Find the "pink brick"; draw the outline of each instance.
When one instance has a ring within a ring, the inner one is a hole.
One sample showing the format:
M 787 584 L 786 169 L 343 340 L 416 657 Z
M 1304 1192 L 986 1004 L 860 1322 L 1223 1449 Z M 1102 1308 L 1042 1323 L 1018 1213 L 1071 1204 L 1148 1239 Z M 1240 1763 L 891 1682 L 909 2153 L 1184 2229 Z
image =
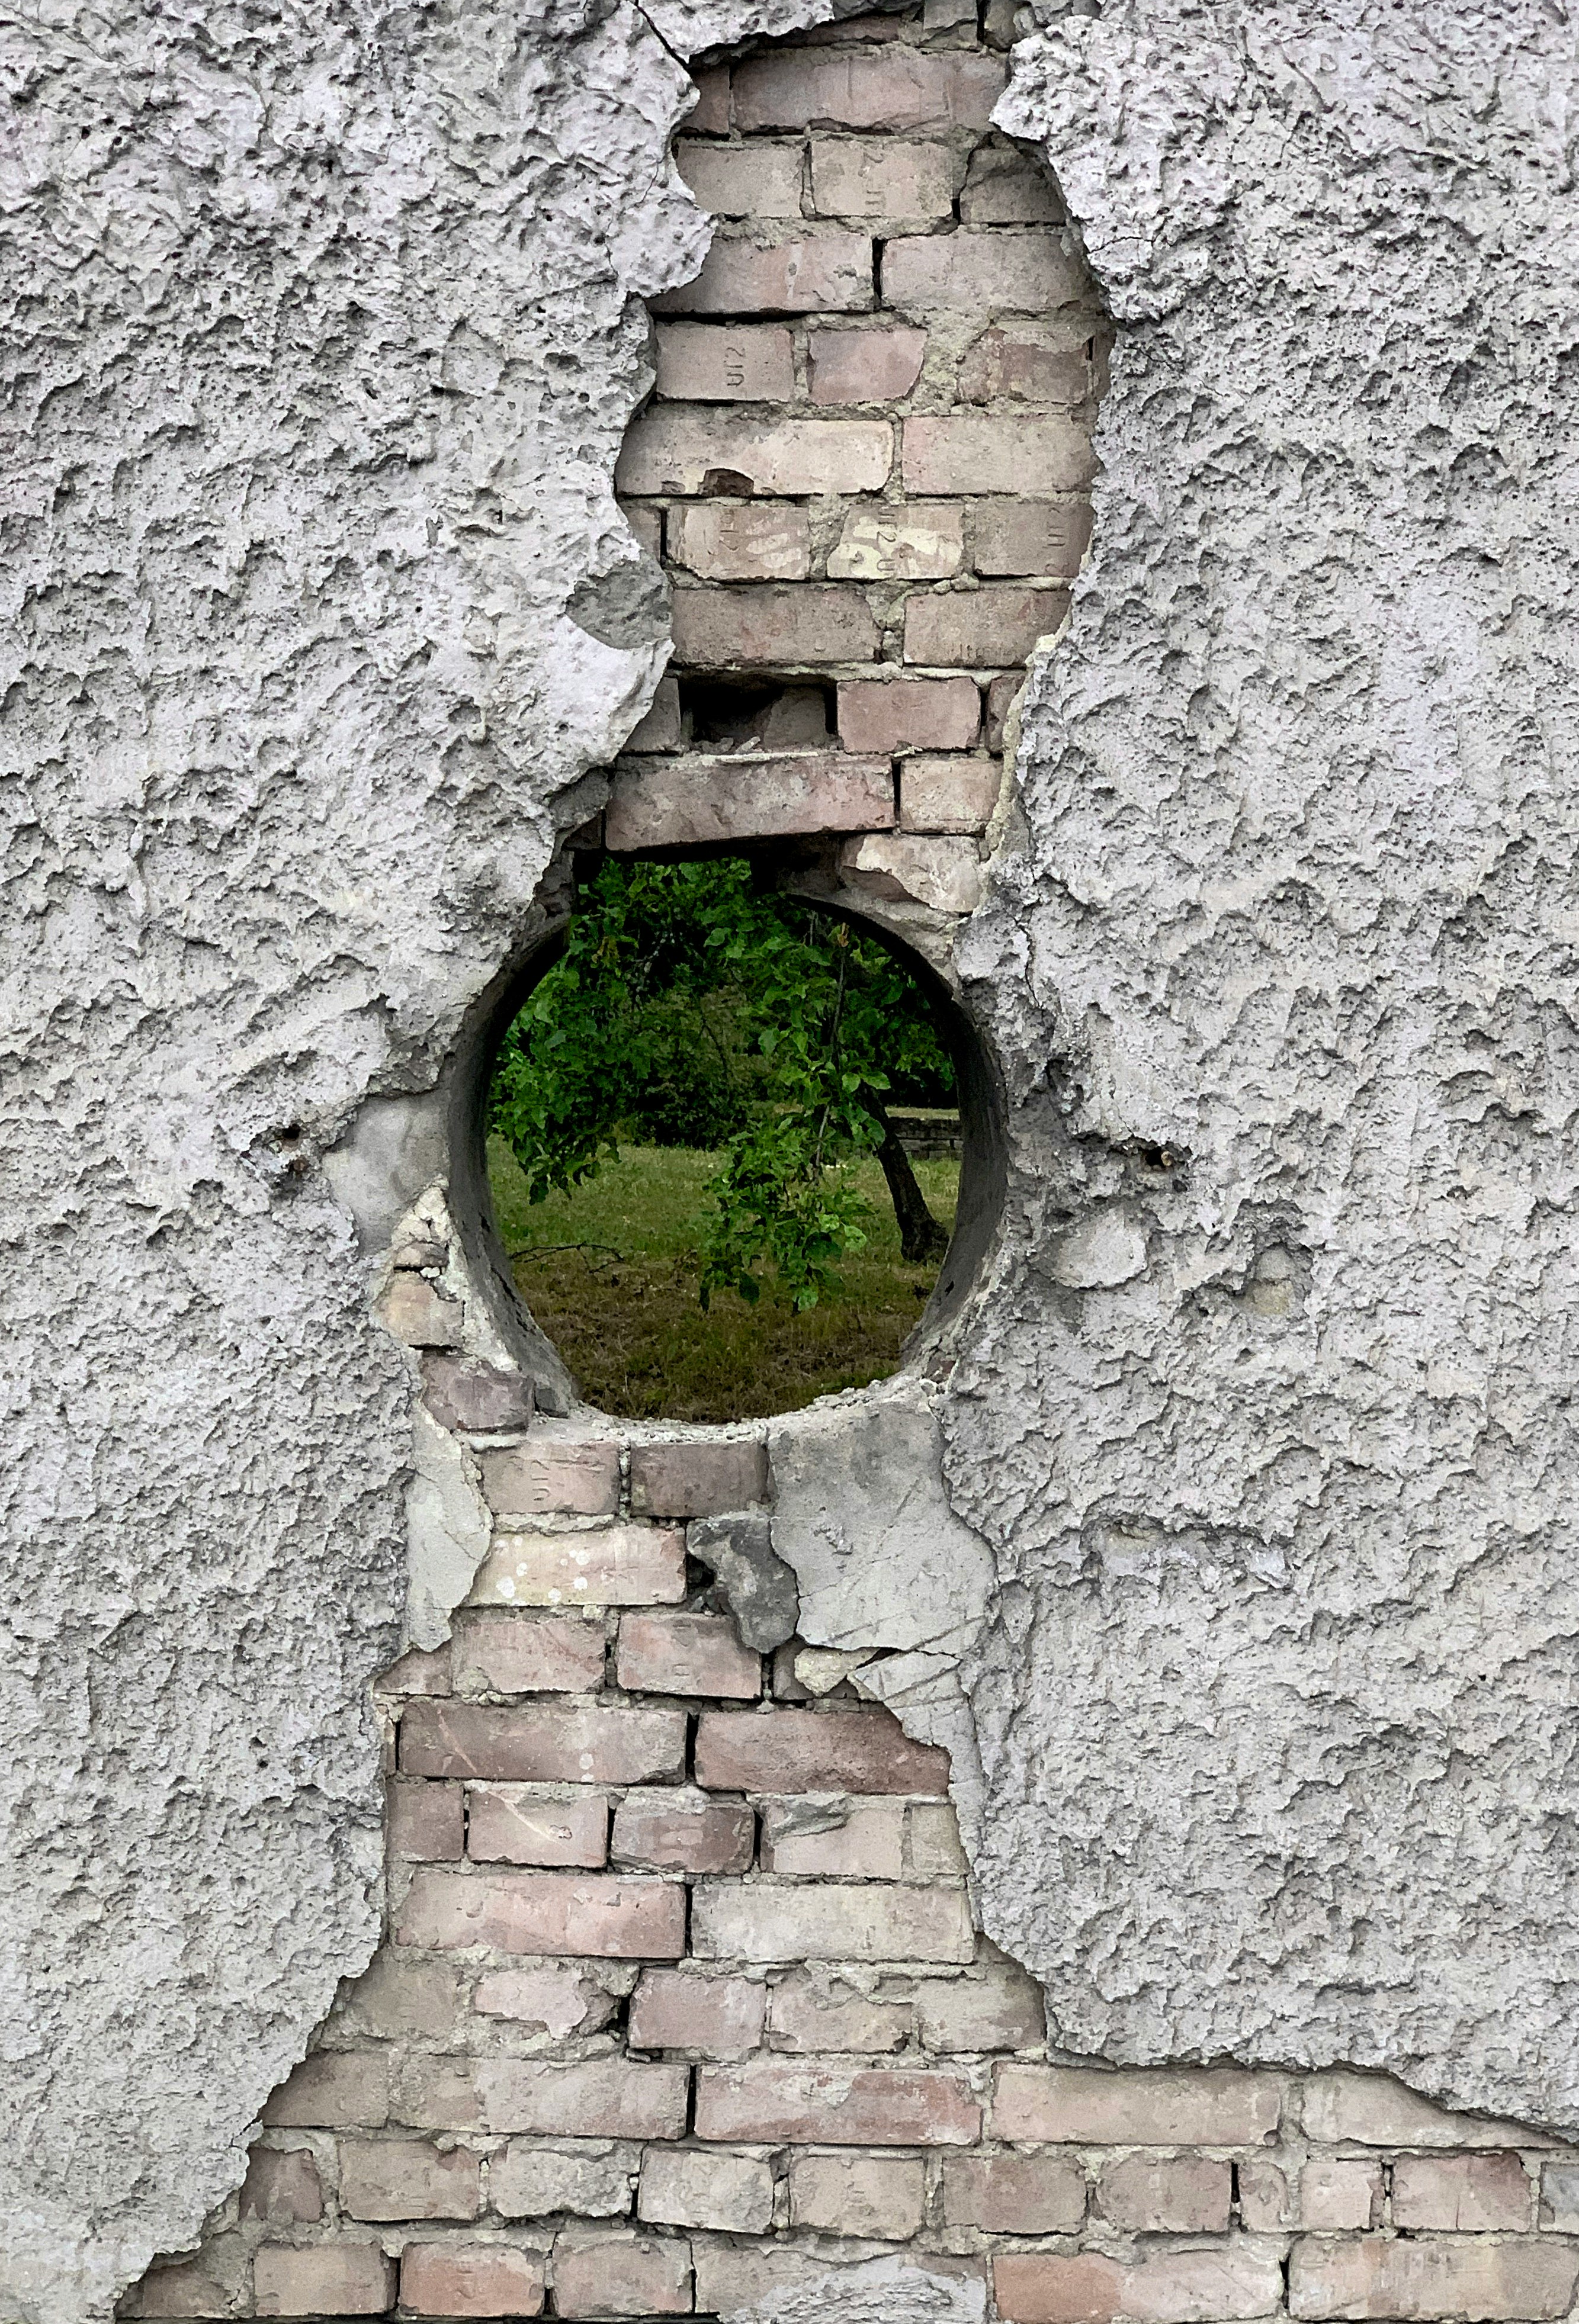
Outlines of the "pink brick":
M 629 2042 L 635 2050 L 680 2050 L 711 2059 L 737 2059 L 760 2047 L 762 2037 L 767 1994 L 765 1984 L 731 1976 L 709 1978 L 684 1969 L 644 1969 L 630 2005 Z
M 991 669 L 1026 662 L 1040 640 L 1058 631 L 1068 610 L 1068 591 L 1060 588 L 1037 589 L 988 584 L 976 589 L 912 595 L 906 604 L 903 653 L 908 663 Z
M 677 680 L 671 676 L 666 676 L 660 681 L 651 706 L 627 738 L 627 747 L 635 750 L 660 750 L 679 747 L 684 737 Z M 627 515 L 633 504 L 625 503 Z
M 960 218 L 968 225 L 1058 222 L 1064 214 L 1052 173 L 1019 152 L 985 144 L 973 152 L 960 199 Z
M 771 2229 L 775 2204 L 772 2167 L 765 2160 L 713 2149 L 664 2147 L 651 2149 L 643 2159 L 637 2209 L 642 2221 L 759 2235 Z
M 891 2053 L 904 2047 L 912 2032 L 914 2014 L 910 2002 L 876 1999 L 841 1979 L 813 1978 L 802 1970 L 781 1978 L 771 1988 L 770 1998 L 771 2047 L 796 2054 Z
M 958 375 L 958 392 L 966 401 L 991 401 L 1007 398 L 1033 406 L 1069 408 L 1082 402 L 1090 391 L 1090 371 L 1084 347 L 1053 344 L 1053 333 L 1030 325 L 991 327 L 979 337 L 961 364 Z
M 622 760 L 617 765 L 606 822 L 607 845 L 614 852 L 811 833 L 857 831 L 891 827 L 894 820 L 893 779 L 889 759 L 849 752 Z
M 529 1427 L 534 1412 L 533 1383 L 522 1374 L 476 1360 L 439 1355 L 429 1356 L 423 1364 L 423 1399 L 442 1426 L 454 1430 L 483 1434 L 504 1433 Z
M 411 1649 L 376 1681 L 381 1694 L 447 1694 L 450 1690 L 450 1648 L 448 1643 L 431 1651 Z
M 401 2298 L 402 2309 L 416 2316 L 456 2319 L 522 2317 L 539 2314 L 543 2307 L 545 2273 L 540 2255 L 501 2243 L 468 2243 L 450 2238 L 441 2243 L 407 2245 L 401 2261 Z
M 854 1884 L 826 1881 L 816 1884 L 709 1883 L 697 1886 L 693 1900 L 692 1949 L 698 1959 L 776 1962 L 806 1961 L 968 1963 L 974 1950 L 974 1934 L 965 1891 L 886 1883 Z
M 199 2257 L 185 2262 L 152 2266 L 116 2310 L 120 2317 L 166 2319 L 217 2319 L 230 2317 L 235 2311 L 234 2292 L 223 2278 L 232 2271 L 222 2268 L 212 2242 Z
M 665 291 L 650 302 L 654 313 L 665 315 L 790 314 L 863 311 L 873 307 L 874 293 L 873 248 L 870 236 L 834 226 L 780 228 L 776 237 L 762 230 L 718 229 L 698 276 L 689 284 Z
M 464 1796 L 459 1785 L 392 1778 L 387 1792 L 387 1851 L 392 1861 L 458 1860 L 464 1851 Z
M 984 2232 L 1030 2235 L 1074 2233 L 1081 2227 L 1086 2209 L 1085 2174 L 1076 2163 L 1060 2156 L 1002 2153 L 980 2158 L 949 2158 L 945 2166 L 944 2189 L 945 2218 L 950 2227 L 974 2227 Z
M 698 70 L 692 76 L 697 93 L 693 108 L 684 118 L 687 133 L 727 135 L 731 124 L 730 67 L 725 64 Z
M 1030 229 L 965 227 L 952 234 L 895 237 L 884 244 L 882 267 L 882 303 L 910 316 L 987 312 L 1045 313 L 1085 296 L 1088 285 L 1081 261 L 1065 253 L 1057 233 Z
M 612 1514 L 617 1509 L 620 1491 L 619 1448 L 614 1441 L 552 1438 L 534 1434 L 523 1444 L 486 1452 L 483 1457 L 484 1490 L 491 1507 L 501 1516 L 580 1515 L 590 1516 Z
M 509 2057 L 411 2058 L 403 2071 L 400 2100 L 402 2117 L 415 2126 L 559 2137 L 646 2139 L 679 2137 L 685 2132 L 689 2069 L 682 2064 L 637 2062 L 619 2056 L 585 2061 L 527 2060 Z
M 633 1446 L 630 1457 L 630 1487 L 633 1510 L 638 1515 L 664 1518 L 689 1519 L 729 1513 L 765 1499 L 767 1491 L 766 1448 L 761 1439 L 687 1439 Z
M 974 559 L 975 570 L 984 575 L 1042 575 L 1068 577 L 1077 575 L 1091 536 L 1090 505 L 1008 500 L 983 502 L 974 513 Z
M 887 51 L 809 55 L 799 48 L 750 58 L 734 68 L 735 119 L 741 129 L 799 128 L 816 124 L 900 132 L 961 127 L 984 130 L 1006 81 L 1006 65 L 997 58 L 960 52 L 928 54 L 897 47 Z
M 1532 2182 L 1517 2153 L 1502 2153 L 1452 2156 L 1408 2155 L 1399 2157 L 1393 2170 L 1393 2222 L 1399 2228 L 1472 2231 L 1521 2231 L 1531 2226 Z
M 614 1657 L 617 1684 L 628 1691 L 754 1700 L 762 1692 L 762 1656 L 743 1647 L 728 1617 L 664 1611 L 649 1615 L 627 1614 L 622 1622 Z
M 817 584 L 798 586 L 766 586 L 676 590 L 670 612 L 677 665 L 721 669 L 836 663 L 875 659 L 881 635 L 863 595 L 854 589 Z
M 254 2302 L 257 2314 L 263 2317 L 380 2316 L 393 2304 L 396 2268 L 376 2246 L 342 2240 L 306 2249 L 266 2244 L 259 2247 L 254 2262 Z
M 467 1794 L 468 1823 L 466 1851 L 474 1861 L 596 1868 L 605 1863 L 609 1812 L 604 1795 L 595 1791 L 559 1797 L 513 1787 L 471 1786 Z
M 316 2127 L 334 2129 L 382 2126 L 388 2115 L 387 2064 L 382 2052 L 363 2051 L 341 2052 L 319 2051 L 302 2061 L 266 2103 L 262 2120 L 270 2127 Z
M 1241 2320 L 1277 2315 L 1281 2309 L 1282 2280 L 1278 2248 L 1234 2241 L 1206 2248 L 1184 2248 L 1129 2264 L 1091 2253 L 1075 2258 L 1039 2253 L 1001 2254 L 993 2261 L 995 2298 L 1005 2324 L 1106 2324 L 1120 2315 L 1137 2324 L 1241 2324 Z
M 1276 2077 L 1229 2069 L 1130 2070 L 1109 2070 L 1011 2063 L 998 2069 L 992 2117 L 993 2136 L 1014 2142 L 1124 2145 L 1255 2145 L 1275 2135 L 1280 2115 L 1280 2088 Z
M 972 678 L 957 678 L 841 682 L 838 688 L 838 719 L 841 740 L 850 752 L 968 749 L 976 742 L 981 722 L 980 693 Z
M 856 2154 L 802 2154 L 792 2157 L 790 2168 L 790 2213 L 793 2224 L 836 2234 L 902 2241 L 919 2232 L 923 2222 L 926 2168 L 920 2157 L 890 2157 Z
M 392 1336 L 410 1347 L 444 1349 L 457 1345 L 461 1337 L 462 1305 L 445 1296 L 421 1275 L 412 1271 L 396 1270 L 376 1302 L 375 1314 Z
M 903 469 L 906 490 L 918 493 L 1052 494 L 1080 491 L 1089 483 L 1094 468 L 1089 437 L 1076 422 L 1064 417 L 1002 415 L 969 412 L 933 416 L 911 416 L 903 421 Z
M 583 1610 L 595 1607 L 681 1601 L 686 1590 L 683 1536 L 672 1529 L 633 1524 L 549 1534 L 522 1531 L 499 1531 L 475 1579 L 471 1593 L 472 1604 L 551 1607 Z
M 901 2069 L 870 2069 L 829 2061 L 796 2065 L 763 2059 L 736 2066 L 704 2066 L 697 2072 L 696 2130 L 700 2138 L 729 2141 L 854 2145 L 969 2145 L 981 2135 L 981 2111 L 963 2081 L 948 2074 Z
M 559 2040 L 573 2033 L 591 2034 L 601 2030 L 615 2014 L 616 1997 L 609 1994 L 584 1967 L 552 1961 L 523 1969 L 503 1969 L 478 1978 L 472 2005 L 479 2014 L 512 2019 L 527 2027 L 539 2028 Z
M 733 1803 L 711 1801 L 700 1793 L 686 1791 L 644 1792 L 628 1791 L 615 1813 L 612 1847 L 616 1862 L 662 1869 L 700 1873 L 738 1871 L 750 1867 L 754 1842 L 754 1821 L 749 1808 Z
M 863 329 L 813 330 L 808 334 L 810 401 L 818 405 L 846 405 L 898 401 L 909 395 L 919 380 L 926 353 L 927 333 L 917 328 L 871 327 Z
M 1227 2232 L 1232 2196 L 1232 2170 L 1229 2163 L 1199 2156 L 1161 2158 L 1140 2153 L 1107 2163 L 1102 2172 L 1097 2200 L 1101 2216 L 1117 2228 L 1132 2233 L 1177 2232 Z
M 517 1954 L 567 1954 L 614 1959 L 677 1959 L 685 1950 L 685 1897 L 682 1886 L 659 1880 L 549 1871 L 509 1871 L 477 1875 L 439 1868 L 419 1868 L 400 1914 L 395 1932 L 397 1943 L 451 1949 L 483 1946 Z
M 964 513 L 958 503 L 877 503 L 853 509 L 845 517 L 839 541 L 829 555 L 827 569 L 830 578 L 865 581 L 946 578 L 959 571 L 964 560 Z
M 902 761 L 900 778 L 900 825 L 907 832 L 974 834 L 984 830 L 999 802 L 1002 775 L 1002 761 L 994 757 L 917 754 Z
M 882 220 L 952 219 L 955 185 L 955 160 L 947 144 L 936 142 L 909 143 L 892 138 L 818 138 L 811 143 L 811 181 L 814 209 L 823 217 Z
M 824 1711 L 776 1709 L 770 1712 L 704 1712 L 697 1725 L 697 1779 L 706 1787 L 779 1795 L 793 1792 L 838 1791 L 942 1795 L 947 1791 L 948 1762 L 946 1752 L 911 1742 L 892 1715 L 882 1710 Z
M 249 2155 L 247 2172 L 240 2194 L 240 2218 L 244 2220 L 255 2218 L 275 2225 L 317 2222 L 323 2211 L 321 2183 L 313 2153 L 304 2149 L 280 2150 L 255 2146 Z
M 438 2219 L 466 2221 L 475 2218 L 482 2208 L 481 2165 L 477 2155 L 458 2148 L 442 2153 L 429 2143 L 415 2138 L 361 2143 L 342 2141 L 339 2152 L 340 2207 L 350 2218 L 369 2222 Z
M 572 1615 L 503 1609 L 461 1611 L 455 1617 L 452 1646 L 455 1690 L 463 1694 L 484 1692 L 510 1695 L 544 1692 L 586 1693 L 599 1691 L 605 1680 L 605 1637 L 602 1624 Z
M 906 1803 L 894 1798 L 864 1799 L 844 1796 L 827 1800 L 768 1802 L 763 1806 L 760 1862 L 763 1871 L 784 1877 L 863 1878 L 893 1881 L 902 1877 Z
M 661 398 L 692 401 L 785 401 L 795 394 L 793 345 L 790 331 L 782 326 L 676 322 L 660 325 L 657 331 L 657 392 Z
M 1309 2157 L 1299 2171 L 1297 2218 L 1305 2227 L 1320 2230 L 1368 2229 L 1380 2224 L 1383 2192 L 1380 2163 L 1363 2158 Z
M 799 142 L 782 143 L 762 142 L 747 145 L 719 146 L 680 138 L 674 148 L 677 168 L 701 207 L 714 216 L 735 218 L 800 218 L 801 212 L 802 153 Z
M 675 510 L 670 516 L 670 560 L 703 578 L 733 582 L 805 578 L 810 567 L 810 524 L 805 510 L 792 504 L 753 503 L 707 503 Z
M 629 428 L 617 463 L 616 478 L 622 492 L 688 495 L 804 494 L 879 492 L 889 477 L 894 456 L 891 423 L 879 420 L 762 419 L 693 406 L 653 406 Z
M 572 2228 L 556 2239 L 553 2259 L 556 2313 L 568 2319 L 591 2319 L 690 2314 L 692 2296 L 690 2248 L 684 2238 L 611 2232 L 597 2234 Z
M 420 1702 L 411 1705 L 401 1723 L 401 1765 L 408 1774 L 540 1783 L 633 1784 L 678 1776 L 683 1769 L 686 1735 L 684 1711 L 644 1705 L 580 1706 L 529 1704 L 509 1708 L 455 1702 Z
M 1292 2248 L 1288 2292 L 1289 2312 L 1296 2318 L 1433 2319 L 1442 2318 L 1546 2319 L 1566 2315 L 1579 2282 L 1579 2245 L 1547 2237 L 1519 2237 L 1508 2242 L 1368 2236 L 1355 2238 L 1300 2238 Z
M 1301 2124 L 1307 2140 L 1314 2144 L 1352 2143 L 1388 2147 L 1419 2149 L 1484 2149 L 1541 2145 L 1547 2142 L 1527 2127 L 1449 2111 L 1381 2074 L 1337 2070 L 1311 2075 L 1300 2090 Z
M 917 1990 L 918 2027 L 923 2047 L 944 2054 L 1044 2047 L 1047 2036 L 1043 1997 L 1038 1983 L 1013 1963 L 1006 1960 L 990 1964 L 984 1975 L 924 1983 Z

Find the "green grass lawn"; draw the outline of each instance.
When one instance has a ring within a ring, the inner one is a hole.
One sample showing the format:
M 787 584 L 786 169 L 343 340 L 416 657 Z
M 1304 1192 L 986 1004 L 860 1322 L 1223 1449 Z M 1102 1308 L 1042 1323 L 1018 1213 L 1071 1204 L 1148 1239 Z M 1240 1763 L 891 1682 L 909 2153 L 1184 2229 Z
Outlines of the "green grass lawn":
M 489 1142 L 489 1171 L 498 1223 L 524 1302 L 563 1355 L 588 1401 L 618 1416 L 716 1422 L 796 1409 L 822 1396 L 892 1373 L 937 1277 L 937 1268 L 904 1263 L 882 1175 L 874 1160 L 861 1166 L 856 1180 L 871 1205 L 866 1249 L 844 1262 L 838 1292 L 801 1316 L 767 1295 L 753 1309 L 733 1293 L 716 1293 L 707 1312 L 699 1305 L 697 1248 L 706 1205 L 702 1189 L 719 1166 L 717 1156 L 688 1148 L 630 1147 L 575 1194 L 529 1204 L 522 1177 L 506 1144 L 496 1137 Z M 958 1176 L 956 1160 L 918 1161 L 915 1172 L 935 1216 L 952 1226 Z

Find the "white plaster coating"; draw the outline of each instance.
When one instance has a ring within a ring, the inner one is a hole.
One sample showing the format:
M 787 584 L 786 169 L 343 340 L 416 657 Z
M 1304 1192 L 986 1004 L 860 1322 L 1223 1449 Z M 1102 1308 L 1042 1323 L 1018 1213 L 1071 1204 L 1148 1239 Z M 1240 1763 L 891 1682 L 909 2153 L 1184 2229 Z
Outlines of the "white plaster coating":
M 407 1493 L 407 1600 L 404 1643 L 424 1650 L 438 1646 L 449 1634 L 449 1617 L 466 1597 L 490 1545 L 491 1520 L 469 1459 L 457 1438 L 435 1421 L 423 1405 L 412 1407 L 414 1473 Z
M 741 2324 L 980 2324 L 985 2310 L 985 2285 L 978 2276 L 949 2274 L 899 2255 L 885 2256 L 831 2271 L 825 2276 L 776 2292 L 743 2306 L 720 2311 Z
M 1571 152 L 1579 88 L 1571 14 L 1535 3 L 1108 0 L 1020 45 L 1002 125 L 1044 143 L 1118 320 L 1092 556 L 1059 652 L 1037 669 L 1023 711 L 1020 816 L 959 966 L 1001 1044 L 1013 1102 L 1010 1233 L 945 1412 L 955 1508 L 995 1545 L 1002 1597 L 971 1675 L 991 1808 L 974 1875 L 988 1932 L 1047 1981 L 1055 2039 L 1119 2061 L 1204 2058 L 1383 2066 L 1445 2101 L 1579 2128 L 1579 1862 L 1573 1709 L 1579 1563 L 1574 1520 L 1575 711 L 1574 456 L 1579 216 Z M 1067 1265 L 1114 1204 L 1145 1239 L 1144 1273 Z

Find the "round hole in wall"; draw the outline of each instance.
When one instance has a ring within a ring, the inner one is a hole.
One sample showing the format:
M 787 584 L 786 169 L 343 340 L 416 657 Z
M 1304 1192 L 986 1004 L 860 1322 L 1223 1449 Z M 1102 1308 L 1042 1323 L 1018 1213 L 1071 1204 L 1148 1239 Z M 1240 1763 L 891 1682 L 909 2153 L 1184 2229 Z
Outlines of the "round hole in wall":
M 935 1339 L 967 1289 L 997 1215 L 1000 1167 L 993 1078 L 974 1029 L 942 981 L 873 905 L 865 911 L 804 850 L 681 856 L 579 855 L 570 911 L 497 1003 L 476 1111 L 500 1271 L 589 1403 L 619 1416 L 708 1423 L 761 1416 L 888 1376 Z

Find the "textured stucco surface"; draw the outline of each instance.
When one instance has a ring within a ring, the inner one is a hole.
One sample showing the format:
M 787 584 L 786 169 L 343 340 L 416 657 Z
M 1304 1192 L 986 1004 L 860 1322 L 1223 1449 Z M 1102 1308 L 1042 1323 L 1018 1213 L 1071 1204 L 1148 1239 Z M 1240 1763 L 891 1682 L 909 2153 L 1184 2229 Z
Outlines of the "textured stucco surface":
M 1571 546 L 1572 34 L 1555 9 L 1129 5 L 1022 48 L 1006 125 L 1045 140 L 1119 321 L 1094 565 L 1023 719 L 1022 804 L 962 963 L 1010 1078 L 1013 1170 L 1007 1240 L 941 1409 L 956 1516 L 992 1545 L 1001 1586 L 968 1672 L 986 1778 L 977 1881 L 989 1932 L 1047 1978 L 1061 2038 L 1114 2058 L 1217 2055 L 1385 2064 L 1442 2097 L 1579 2127 L 1574 1978 L 1571 1240 Z M 662 160 L 684 77 L 644 18 L 588 0 L 544 10 L 457 0 L 422 11 L 35 8 L 1 19 L 12 124 L 0 192 L 8 300 L 7 816 L 7 1633 L 0 1719 L 6 1840 L 0 2316 L 81 2319 L 235 2184 L 248 2126 L 376 1934 L 378 1775 L 365 1686 L 400 1640 L 412 1442 L 408 1363 L 369 1317 L 376 1260 L 319 1157 L 384 1102 L 432 1085 L 470 1004 L 518 945 L 553 835 L 596 803 L 577 779 L 626 733 L 661 662 L 658 620 L 607 481 L 643 374 L 641 295 L 695 269 L 704 229 Z M 657 10 L 675 50 L 813 14 Z M 457 1509 L 436 1451 L 429 1498 Z
M 1569 11 L 1538 5 L 1112 3 L 1021 46 L 1004 125 L 1043 139 L 1118 321 L 1092 561 L 1065 642 L 1041 669 L 1023 720 L 1022 820 L 962 963 L 997 1028 L 1016 1100 L 1011 1250 L 959 1371 L 946 1416 L 955 1506 L 995 1544 L 1003 1594 L 972 1677 L 990 1808 L 976 1877 L 988 1932 L 1047 1979 L 1056 2039 L 1120 2060 L 1216 2056 L 1382 2065 L 1447 2100 L 1579 2126 L 1574 1353 L 1575 670 L 1572 532 L 1578 222 L 1570 145 L 1579 80 Z

